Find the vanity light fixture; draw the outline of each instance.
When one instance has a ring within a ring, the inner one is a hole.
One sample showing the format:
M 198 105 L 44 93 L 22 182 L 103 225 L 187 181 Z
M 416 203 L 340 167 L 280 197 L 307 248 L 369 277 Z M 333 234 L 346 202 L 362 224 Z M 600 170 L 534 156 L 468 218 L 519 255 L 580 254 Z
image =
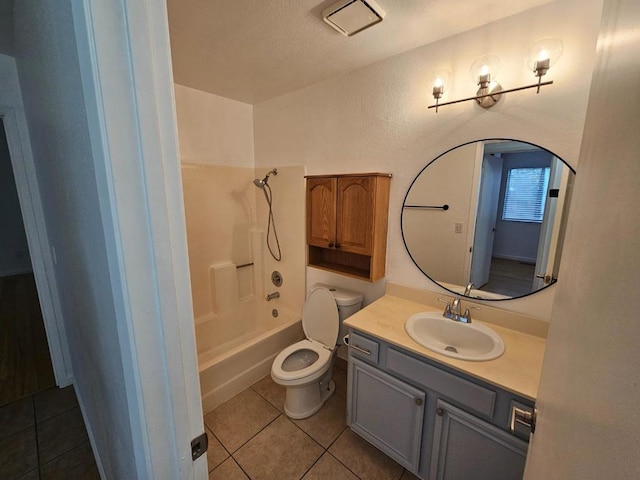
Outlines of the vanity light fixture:
M 444 92 L 445 88 L 449 88 L 449 83 L 450 75 L 449 71 L 445 70 L 439 70 L 434 72 L 433 77 L 433 89 L 432 93 L 434 98 L 436 101 L 435 107 L 437 113 L 438 109 L 438 103 Z
M 439 102 L 444 92 L 443 84 L 435 76 L 434 80 L 433 95 L 436 102 L 427 108 L 435 108 L 437 113 L 439 107 L 474 100 L 483 108 L 489 108 L 496 104 L 504 94 L 527 89 L 536 88 L 536 93 L 539 93 L 542 86 L 551 85 L 553 81 L 542 82 L 542 78 L 561 56 L 563 48 L 561 40 L 554 38 L 544 38 L 534 43 L 530 49 L 526 60 L 528 66 L 537 78 L 537 83 L 511 89 L 503 90 L 501 85 L 496 80 L 500 67 L 500 59 L 495 55 L 485 55 L 477 59 L 472 65 L 470 71 L 472 79 L 479 87 L 475 96 L 443 103 Z

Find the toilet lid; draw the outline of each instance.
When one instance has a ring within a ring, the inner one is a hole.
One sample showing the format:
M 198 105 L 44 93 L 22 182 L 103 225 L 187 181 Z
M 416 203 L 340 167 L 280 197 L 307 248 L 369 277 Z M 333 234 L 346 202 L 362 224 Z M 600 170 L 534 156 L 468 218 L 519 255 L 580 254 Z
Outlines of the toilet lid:
M 339 330 L 339 318 L 338 309 L 333 295 L 327 288 L 317 288 L 311 292 L 303 307 L 302 322 L 304 332 L 307 338 L 321 343 L 333 349 L 335 347 Z

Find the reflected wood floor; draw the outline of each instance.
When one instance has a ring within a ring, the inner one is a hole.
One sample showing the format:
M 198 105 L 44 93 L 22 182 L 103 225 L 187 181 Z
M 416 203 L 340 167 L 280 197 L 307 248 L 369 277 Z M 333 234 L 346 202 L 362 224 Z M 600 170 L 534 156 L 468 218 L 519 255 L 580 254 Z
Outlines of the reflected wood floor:
M 55 386 L 55 382 L 45 330 L 33 273 L 0 277 L 0 406 Z
M 490 269 L 489 282 L 479 289 L 513 297 L 525 295 L 531 293 L 532 289 L 535 272 L 535 265 L 522 262 L 521 261 L 492 257 Z

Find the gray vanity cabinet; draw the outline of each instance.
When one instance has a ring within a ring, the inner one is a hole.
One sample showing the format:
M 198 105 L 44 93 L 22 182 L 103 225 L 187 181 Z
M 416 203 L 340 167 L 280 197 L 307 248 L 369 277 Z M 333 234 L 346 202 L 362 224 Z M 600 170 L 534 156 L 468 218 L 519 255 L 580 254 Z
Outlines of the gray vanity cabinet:
M 352 430 L 382 450 L 402 465 L 414 471 L 418 471 L 425 404 L 425 393 L 356 359 L 352 359 L 350 364 L 351 382 L 351 394 L 349 399 L 350 411 L 350 422 Z
M 347 423 L 353 431 L 388 455 L 420 478 L 426 480 L 518 480 L 522 478 L 528 445 L 526 441 L 511 434 L 509 430 L 510 416 L 514 406 L 532 412 L 534 404 L 527 399 L 465 374 L 448 366 L 387 343 L 383 340 L 352 329 L 350 333 L 347 412 Z
M 483 421 L 472 415 L 439 399 L 437 404 L 433 451 L 429 478 L 435 480 L 522 480 L 527 452 L 527 443 Z

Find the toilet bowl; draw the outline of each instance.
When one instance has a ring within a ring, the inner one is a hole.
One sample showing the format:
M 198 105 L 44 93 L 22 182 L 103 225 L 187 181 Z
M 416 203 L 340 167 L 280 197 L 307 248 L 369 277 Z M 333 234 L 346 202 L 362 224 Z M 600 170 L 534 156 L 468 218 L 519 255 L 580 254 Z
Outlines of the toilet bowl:
M 313 286 L 303 308 L 302 323 L 306 338 L 286 348 L 275 357 L 270 373 L 275 382 L 287 388 L 284 409 L 286 415 L 291 418 L 298 419 L 309 417 L 318 411 L 335 390 L 335 385 L 332 379 L 332 369 L 335 356 L 337 337 L 342 320 L 359 309 L 362 301 L 362 295 L 357 293 L 318 284 Z

